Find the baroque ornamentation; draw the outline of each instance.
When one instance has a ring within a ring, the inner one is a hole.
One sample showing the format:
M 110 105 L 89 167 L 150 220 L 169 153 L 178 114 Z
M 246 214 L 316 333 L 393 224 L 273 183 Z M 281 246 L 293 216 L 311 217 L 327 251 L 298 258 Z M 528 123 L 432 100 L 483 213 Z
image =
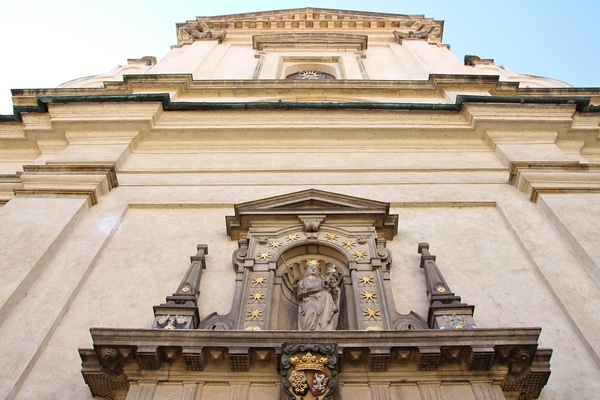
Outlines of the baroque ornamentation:
M 338 368 L 336 352 L 336 346 L 332 344 L 284 344 L 282 349 L 281 368 L 283 380 L 283 389 L 290 399 L 298 400 L 305 399 L 321 399 L 326 400 L 331 399 L 337 388 L 337 376 Z
M 311 330 L 322 331 L 335 330 L 338 324 L 340 300 L 340 289 L 339 287 L 341 275 L 338 271 L 336 265 L 330 265 L 327 269 L 326 275 L 321 275 L 318 266 L 318 261 L 313 259 L 308 261 L 305 276 L 301 279 L 297 278 L 295 285 L 296 295 L 298 302 L 298 330 Z

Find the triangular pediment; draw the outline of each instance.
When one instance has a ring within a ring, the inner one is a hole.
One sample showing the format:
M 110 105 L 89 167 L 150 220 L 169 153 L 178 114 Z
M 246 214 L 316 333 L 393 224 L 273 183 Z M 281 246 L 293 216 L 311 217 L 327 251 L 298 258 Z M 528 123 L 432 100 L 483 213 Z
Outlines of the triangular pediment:
M 234 206 L 235 215 L 226 218 L 228 235 L 233 239 L 238 239 L 244 237 L 250 227 L 261 225 L 287 225 L 300 223 L 300 218 L 304 216 L 313 215 L 323 216 L 328 223 L 336 223 L 345 225 L 352 224 L 364 226 L 369 225 L 376 229 L 379 235 L 390 239 L 396 234 L 398 216 L 389 214 L 389 203 L 382 202 L 319 190 L 313 189 L 306 190 L 253 201 L 238 204 Z
M 336 9 L 305 7 L 303 8 L 285 9 L 223 15 L 217 16 L 199 16 L 196 20 L 220 20 L 224 21 L 255 20 L 317 20 L 340 19 L 371 19 L 379 20 L 421 18 L 425 18 L 421 15 L 414 15 L 359 11 Z
M 346 34 L 352 31 L 369 32 L 379 30 L 383 30 L 390 33 L 396 32 L 421 38 L 431 43 L 441 43 L 443 31 L 443 21 L 426 18 L 422 15 L 411 15 L 318 8 L 309 8 L 302 8 L 212 16 L 200 16 L 193 20 L 177 24 L 178 44 L 181 45 L 203 39 L 213 39 L 238 32 L 255 34 L 261 33 L 278 34 L 293 32 L 330 32 L 335 31 Z

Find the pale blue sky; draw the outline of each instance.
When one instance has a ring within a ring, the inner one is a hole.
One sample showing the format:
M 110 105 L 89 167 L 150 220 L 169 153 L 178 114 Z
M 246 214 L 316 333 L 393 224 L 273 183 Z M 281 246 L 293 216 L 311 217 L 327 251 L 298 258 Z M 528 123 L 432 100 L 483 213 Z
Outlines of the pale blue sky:
M 129 58 L 138 58 L 149 55 L 162 58 L 176 42 L 175 24 L 200 16 L 307 7 L 340 9 L 426 16 L 445 21 L 443 42 L 450 45 L 453 52 L 460 60 L 466 53 L 494 59 L 497 65 L 503 65 L 518 73 L 545 76 L 561 80 L 578 87 L 600 87 L 600 47 L 599 42 L 600 0 L 506 0 L 502 1 L 398 0 L 341 1 L 333 0 L 285 1 L 263 0 L 246 1 L 120 0 L 85 1 L 81 0 L 0 0 L 0 43 L 2 66 L 0 77 L 0 114 L 12 114 L 9 89 L 14 88 L 39 88 L 54 87 L 66 81 L 85 76 L 106 73 Z

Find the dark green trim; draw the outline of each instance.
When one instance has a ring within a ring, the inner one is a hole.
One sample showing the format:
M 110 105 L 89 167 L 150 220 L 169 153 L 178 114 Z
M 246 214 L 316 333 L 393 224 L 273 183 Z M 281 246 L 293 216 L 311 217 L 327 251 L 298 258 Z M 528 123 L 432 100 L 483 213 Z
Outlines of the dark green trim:
M 578 112 L 600 112 L 600 106 L 591 106 L 589 97 L 562 97 L 544 96 L 540 97 L 512 96 L 486 96 L 458 95 L 454 104 L 432 103 L 401 103 L 357 102 L 339 103 L 317 102 L 171 102 L 169 95 L 164 93 L 149 94 L 109 95 L 77 96 L 39 96 L 35 106 L 13 106 L 14 115 L 0 115 L 0 122 L 22 122 L 22 113 L 44 113 L 48 111 L 47 104 L 85 103 L 161 102 L 165 111 L 229 110 L 372 110 L 417 111 L 460 111 L 464 103 L 522 104 L 575 105 Z

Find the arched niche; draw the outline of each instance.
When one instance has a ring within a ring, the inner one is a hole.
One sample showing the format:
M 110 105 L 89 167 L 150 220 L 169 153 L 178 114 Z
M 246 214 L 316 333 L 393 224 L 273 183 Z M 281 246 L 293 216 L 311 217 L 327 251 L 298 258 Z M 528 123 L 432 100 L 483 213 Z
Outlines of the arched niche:
M 312 262 L 316 263 L 320 276 L 326 276 L 329 270 L 335 268 L 336 275 L 338 275 L 336 287 L 339 294 L 339 310 L 335 330 L 345 330 L 356 329 L 356 322 L 353 311 L 348 309 L 353 297 L 351 275 L 349 265 L 351 261 L 344 253 L 327 244 L 304 243 L 293 247 L 281 253 L 276 262 L 276 275 L 271 306 L 272 312 L 272 325 L 276 326 L 278 330 L 298 330 L 298 302 L 296 288 L 298 281 L 305 278 L 307 265 Z

